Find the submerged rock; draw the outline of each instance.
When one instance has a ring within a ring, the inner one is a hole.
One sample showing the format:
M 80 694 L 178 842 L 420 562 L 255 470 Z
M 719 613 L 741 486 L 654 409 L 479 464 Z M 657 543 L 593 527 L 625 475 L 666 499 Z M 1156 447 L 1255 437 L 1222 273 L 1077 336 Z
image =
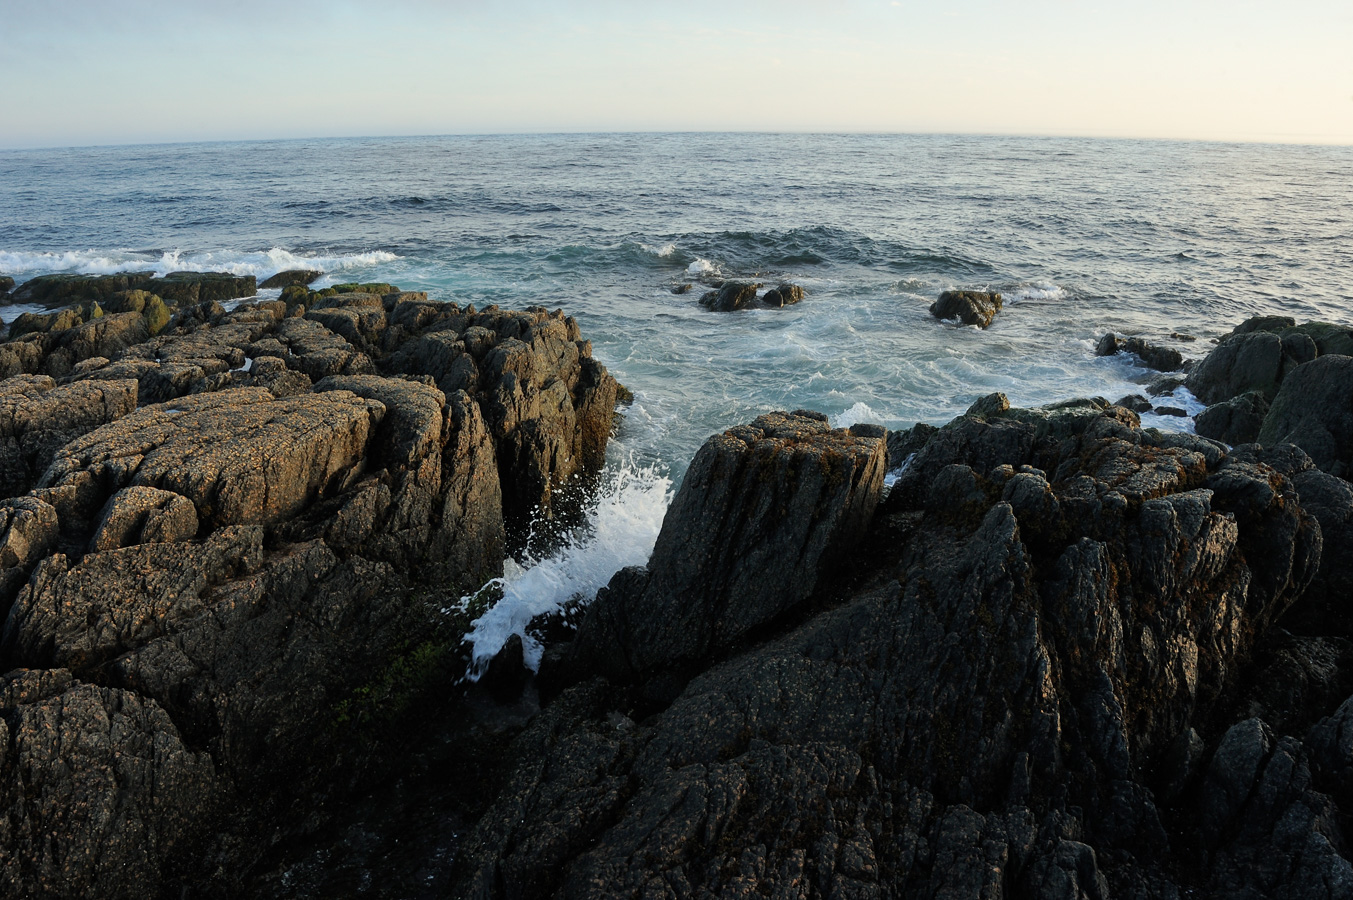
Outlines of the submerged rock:
M 700 304 L 714 311 L 732 311 L 756 306 L 757 300 L 757 291 L 763 286 L 759 283 L 728 281 L 715 290 L 707 292 L 700 298 Z
M 944 291 L 929 309 L 930 313 L 937 318 L 943 320 L 957 319 L 965 325 L 987 328 L 1003 305 L 1001 294 L 993 292 L 965 291 Z
M 1181 353 L 1172 348 L 1158 346 L 1136 336 L 1121 338 L 1110 331 L 1098 340 L 1095 351 L 1097 356 L 1108 356 L 1120 352 L 1132 353 L 1147 367 L 1160 371 L 1169 372 L 1179 370 L 1183 365 L 1184 361 Z

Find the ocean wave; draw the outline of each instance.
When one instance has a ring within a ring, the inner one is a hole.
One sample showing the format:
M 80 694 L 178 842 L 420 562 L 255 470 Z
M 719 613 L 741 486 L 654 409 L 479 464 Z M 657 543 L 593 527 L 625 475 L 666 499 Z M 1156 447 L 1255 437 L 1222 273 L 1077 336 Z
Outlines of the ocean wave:
M 1043 301 L 1057 301 L 1066 299 L 1069 295 L 1065 289 L 1056 285 L 1043 283 L 1033 285 L 1017 287 L 1001 291 L 1004 301 L 1012 303 L 1024 300 Z
M 526 664 L 533 672 L 538 669 L 544 646 L 526 630 L 534 618 L 561 610 L 571 602 L 591 600 L 620 568 L 647 563 L 672 495 L 672 480 L 655 466 L 639 465 L 629 457 L 604 472 L 601 486 L 586 525 L 573 539 L 544 559 L 506 560 L 504 577 L 492 581 L 502 589 L 502 599 L 473 623 L 466 640 L 472 647 L 470 679 L 475 681 L 514 633 L 522 637 Z
M 688 265 L 685 271 L 687 276 L 696 278 L 718 274 L 719 270 L 715 264 L 706 259 L 698 257 Z
M 849 409 L 830 417 L 830 423 L 833 428 L 849 428 L 854 425 L 863 423 L 868 424 L 878 424 L 882 422 L 882 417 L 866 403 L 857 401 Z
M 54 252 L 0 251 L 0 274 L 28 277 L 49 274 L 108 274 L 130 271 L 151 271 L 160 276 L 175 271 L 213 271 L 265 277 L 286 269 L 316 269 L 328 273 L 368 268 L 402 259 L 389 251 L 375 250 L 346 254 L 298 254 L 278 247 L 265 251 L 245 252 L 224 250 L 189 252 L 179 251 L 89 250 Z

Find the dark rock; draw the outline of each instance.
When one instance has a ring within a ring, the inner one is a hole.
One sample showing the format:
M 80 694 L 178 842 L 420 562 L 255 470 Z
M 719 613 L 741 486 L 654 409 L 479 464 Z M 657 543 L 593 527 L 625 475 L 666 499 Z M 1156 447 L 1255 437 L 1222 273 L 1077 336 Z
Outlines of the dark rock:
M 1000 293 L 971 291 L 944 291 L 929 309 L 930 313 L 937 318 L 943 320 L 956 319 L 969 326 L 975 325 L 984 329 L 990 325 L 995 315 L 1003 306 Z
M 744 631 L 735 653 L 672 691 L 672 702 L 592 680 L 562 693 L 518 739 L 503 790 L 466 843 L 458 892 L 467 896 L 579 896 L 718 893 L 885 896 L 1177 896 L 1192 884 L 1219 894 L 1292 895 L 1340 876 L 1339 844 L 1338 819 L 1310 785 L 1297 743 L 1246 725 L 1206 762 L 1206 731 L 1257 638 L 1303 592 L 1319 558 L 1319 529 L 1299 508 L 1288 480 L 1270 466 L 1152 442 L 1130 411 L 1115 407 L 1071 415 L 1036 439 L 1037 425 L 1002 415 L 961 417 L 932 436 L 907 472 L 922 471 L 912 489 L 890 494 L 886 521 L 917 524 L 869 547 L 878 577 L 837 582 L 833 599 L 774 630 Z M 594 604 L 577 640 L 582 642 L 599 610 L 660 618 L 671 607 L 646 605 L 664 547 L 647 570 L 626 569 Z M 1168 772 L 1179 810 L 1159 808 L 1141 773 Z M 749 513 L 742 505 L 701 519 L 704 534 L 737 527 Z M 636 630 L 612 652 L 641 654 L 654 642 Z M 685 543 L 691 565 L 710 558 L 705 535 Z M 788 559 L 761 562 L 762 578 L 779 579 Z M 778 479 L 768 474 L 750 494 L 769 498 Z M 670 615 L 681 616 L 709 596 L 701 589 Z M 637 702 L 646 713 L 638 726 L 619 728 Z M 1206 836 L 1196 856 L 1186 841 L 1201 825 Z M 1041 476 L 1030 460 L 1056 464 L 1057 477 Z M 1331 725 L 1334 764 L 1347 740 Z M 675 503 L 663 533 L 674 534 Z M 638 598 L 622 608 L 606 597 Z M 980 508 L 958 515 L 953 502 Z
M 501 651 L 493 657 L 480 679 L 480 684 L 485 687 L 493 698 L 500 703 L 510 703 L 515 701 L 521 694 L 531 674 L 524 664 L 524 653 L 522 639 L 518 634 L 512 634 Z
M 728 281 L 716 290 L 706 292 L 700 299 L 700 304 L 714 311 L 731 311 L 748 308 L 757 305 L 757 290 L 763 286 L 757 283 Z
M 1326 355 L 1298 367 L 1289 375 L 1275 397 L 1258 436 L 1260 444 L 1292 443 L 1303 449 L 1320 469 L 1336 476 L 1348 477 L 1353 459 L 1353 356 Z
M 1277 335 L 1264 331 L 1253 331 L 1229 337 L 1200 362 L 1187 379 L 1186 385 L 1200 400 L 1210 405 L 1224 401 L 1243 393 L 1258 391 L 1269 400 L 1276 396 L 1280 384 L 1288 369 L 1294 366 L 1295 362 L 1285 362 L 1282 341 Z
M 283 288 L 294 285 L 308 285 L 322 277 L 323 273 L 316 270 L 297 269 L 278 272 L 258 285 L 258 289 L 274 289 Z
M 239 276 L 226 273 L 204 272 L 173 272 L 143 285 L 138 285 L 179 306 L 207 303 L 220 303 L 234 299 L 254 296 L 257 292 L 256 276 Z
M 678 295 L 689 293 L 693 288 L 693 284 L 689 283 L 684 283 L 682 284 L 674 285 L 671 290 L 672 293 Z
M 5 835 L 5 852 L 0 855 L 0 892 L 12 897 L 143 897 L 159 882 L 166 860 L 201 836 L 202 822 L 210 809 L 216 780 L 211 757 L 188 748 L 161 705 L 128 691 L 79 682 L 66 671 L 19 671 L 5 675 L 0 688 L 0 766 L 7 775 L 0 783 L 0 829 Z
M 1171 406 L 1158 406 L 1153 410 L 1155 414 L 1160 415 L 1176 417 L 1188 417 L 1188 412 L 1182 408 Z
M 1258 332 L 1278 333 L 1287 328 L 1295 326 L 1295 321 L 1292 317 L 1278 316 L 1261 316 L 1249 317 L 1229 333 L 1227 337 Z
M 38 303 L 52 308 L 66 305 L 83 300 L 99 300 L 119 292 L 144 288 L 153 278 L 152 272 L 138 272 L 107 275 L 73 275 L 61 274 L 37 276 L 14 289 L 9 298 L 10 303 Z
M 1146 393 L 1150 396 L 1155 397 L 1170 394 L 1186 384 L 1186 377 L 1174 375 L 1160 375 L 1152 379 L 1146 386 Z
M 781 284 L 776 288 L 769 290 L 761 299 L 761 304 L 770 308 L 779 308 L 801 302 L 806 293 L 801 286 L 790 284 Z
M 824 421 L 794 414 L 774 413 L 709 439 L 696 455 L 669 510 L 647 569 L 627 569 L 618 574 L 590 607 L 574 645 L 579 667 L 629 681 L 688 664 L 728 647 L 744 635 L 805 600 L 863 534 L 881 494 L 885 462 L 884 441 L 831 430 Z
M 50 557 L 37 567 L 28 585 L 18 594 L 3 632 L 3 652 L 10 663 L 35 667 L 64 667 L 81 673 L 141 646 L 174 628 L 179 621 L 194 618 L 205 613 L 209 586 L 238 571 L 254 570 L 262 558 L 261 529 L 230 528 L 219 531 L 203 544 L 185 544 L 169 549 L 149 543 L 88 555 L 75 564 L 59 553 Z
M 0 303 L 9 303 L 8 295 L 14 290 L 15 284 L 15 280 L 9 276 L 0 276 Z
M 939 429 L 934 426 L 923 423 L 918 423 L 910 429 L 891 432 L 887 439 L 888 461 L 888 471 L 894 471 L 908 462 Z
M 1123 397 L 1114 404 L 1131 410 L 1137 413 L 1150 412 L 1153 407 L 1151 401 L 1139 394 L 1134 394 Z
M 1113 355 L 1118 352 L 1128 352 L 1138 357 L 1147 367 L 1161 371 L 1176 371 L 1184 365 L 1182 355 L 1176 350 L 1152 344 L 1139 337 L 1118 338 L 1114 333 L 1108 332 L 1097 343 L 1095 352 L 1097 356 Z
M 1190 373 L 1188 383 L 1190 390 L 1207 404 L 1214 404 L 1250 391 L 1261 391 L 1267 401 L 1272 402 L 1285 378 L 1298 366 L 1322 355 L 1353 355 L 1353 329 L 1321 322 L 1312 322 L 1297 326 L 1289 317 L 1253 317 L 1222 338 L 1217 348 Z
M 1257 439 L 1265 417 L 1269 410 L 1269 405 L 1262 392 L 1252 391 L 1211 406 L 1195 417 L 1195 429 L 1198 434 L 1234 445 L 1253 442 Z

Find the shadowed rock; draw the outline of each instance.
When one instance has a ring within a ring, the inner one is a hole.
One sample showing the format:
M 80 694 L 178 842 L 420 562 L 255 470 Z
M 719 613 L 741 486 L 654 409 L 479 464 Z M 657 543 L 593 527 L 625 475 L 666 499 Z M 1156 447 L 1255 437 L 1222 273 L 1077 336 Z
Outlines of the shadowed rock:
M 1234 445 L 1256 441 L 1270 406 L 1261 391 L 1252 391 L 1223 402 L 1212 405 L 1195 417 L 1195 429 L 1198 434 Z
M 1353 460 L 1353 356 L 1328 355 L 1296 368 L 1286 380 L 1275 398 L 1258 435 L 1260 444 L 1293 443 L 1309 454 L 1317 467 L 1338 477 L 1349 477 Z
M 576 643 L 578 664 L 620 680 L 632 680 L 669 667 L 687 665 L 720 650 L 809 597 L 819 582 L 864 533 L 879 499 L 886 460 L 885 441 L 830 429 L 823 416 L 773 413 L 709 439 L 696 456 L 668 513 L 648 567 L 622 570 L 590 607 Z
M 1195 437 L 1165 447 L 1126 410 L 1111 407 L 1040 428 L 989 402 L 989 416 L 965 415 L 926 442 L 923 481 L 889 503 L 874 550 L 882 556 L 879 576 L 850 591 L 836 606 L 752 644 L 692 680 L 669 707 L 624 730 L 612 723 L 636 697 L 597 681 L 568 690 L 519 738 L 506 787 L 468 841 L 459 892 L 484 897 L 640 895 L 677 884 L 676 897 L 724 893 L 863 896 L 975 896 L 984 884 L 993 896 L 1173 896 L 1172 836 L 1214 805 L 1193 792 L 1179 813 L 1158 806 L 1147 776 L 1193 726 L 1207 722 L 1262 631 L 1300 595 L 1315 573 L 1321 546 L 1319 527 L 1299 507 L 1289 481 L 1265 464 L 1235 460 Z M 1231 801 L 1206 814 L 1217 865 L 1191 877 L 1220 892 L 1300 890 L 1311 874 L 1340 872 L 1338 854 L 1308 855 L 1331 819 L 1294 816 L 1293 808 L 1318 808 L 1319 798 L 1301 783 L 1250 791 L 1246 776 L 1225 754 L 1214 763 L 1235 786 L 1226 797 L 1272 796 L 1267 806 Z M 747 512 L 732 507 L 703 519 L 705 533 L 736 527 Z M 1182 753 L 1183 783 L 1196 787 L 1205 755 Z M 624 594 L 658 578 L 631 571 L 610 592 Z M 644 654 L 650 634 L 631 633 L 618 652 Z M 783 559 L 762 562 L 762 578 L 778 579 Z M 773 496 L 778 479 L 767 477 L 759 496 Z M 659 605 L 653 616 L 684 614 Z M 706 558 L 698 543 L 687 558 Z
M 105 275 L 75 275 L 59 274 L 38 276 L 21 284 L 11 292 L 9 303 L 37 303 L 46 305 L 50 308 L 84 300 L 98 300 L 119 292 L 142 288 L 154 278 L 152 272 L 136 272 Z
M 707 292 L 700 297 L 700 304 L 713 311 L 733 311 L 757 306 L 757 291 L 763 286 L 759 283 L 730 281 L 715 290 Z
M 18 670 L 0 679 L 0 768 L 7 774 L 0 782 L 0 829 L 6 837 L 0 858 L 0 892 L 10 896 L 142 898 L 159 879 L 164 862 L 178 848 L 199 837 L 205 813 L 210 812 L 216 779 L 210 756 L 186 748 L 170 718 L 158 704 L 132 692 L 80 682 L 64 669 L 41 672 Z

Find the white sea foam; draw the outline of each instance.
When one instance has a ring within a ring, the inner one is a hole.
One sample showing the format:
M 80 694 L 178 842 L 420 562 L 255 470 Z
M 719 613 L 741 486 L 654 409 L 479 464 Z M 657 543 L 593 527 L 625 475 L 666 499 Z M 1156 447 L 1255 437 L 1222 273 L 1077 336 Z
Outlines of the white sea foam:
M 659 258 L 666 258 L 672 255 L 677 249 L 676 244 L 669 242 L 660 246 L 656 246 L 640 242 L 639 246 L 645 251 Z
M 709 261 L 702 258 L 697 258 L 689 264 L 686 270 L 687 276 L 696 277 L 715 274 L 718 270 L 716 266 Z
M 501 586 L 504 597 L 474 623 L 465 640 L 473 646 L 470 678 L 475 681 L 513 633 L 522 636 L 527 667 L 536 672 L 544 647 L 525 631 L 535 617 L 555 611 L 576 598 L 590 601 L 620 568 L 647 562 L 672 495 L 670 477 L 653 467 L 636 465 L 630 458 L 604 471 L 596 503 L 579 535 L 545 559 L 506 560 L 504 577 L 494 581 Z
M 1005 302 L 1012 303 L 1024 300 L 1047 301 L 1053 301 L 1065 299 L 1068 295 L 1064 288 L 1046 282 L 1033 285 L 1020 287 L 1001 292 Z
M 283 270 L 306 268 L 332 272 L 366 268 L 395 261 L 402 257 L 388 251 L 374 250 L 351 254 L 329 255 L 296 254 L 281 248 L 273 248 L 267 251 L 246 252 L 223 250 L 188 252 L 178 250 L 164 251 L 158 255 L 122 249 L 51 252 L 0 251 L 0 274 L 29 277 L 57 273 L 88 274 L 109 274 L 127 271 L 150 271 L 160 276 L 174 271 L 221 271 L 233 274 L 266 277 Z
M 862 423 L 873 424 L 878 424 L 883 420 L 873 409 L 863 402 L 856 402 L 848 409 L 830 418 L 830 423 L 833 428 L 848 428 L 853 425 Z

